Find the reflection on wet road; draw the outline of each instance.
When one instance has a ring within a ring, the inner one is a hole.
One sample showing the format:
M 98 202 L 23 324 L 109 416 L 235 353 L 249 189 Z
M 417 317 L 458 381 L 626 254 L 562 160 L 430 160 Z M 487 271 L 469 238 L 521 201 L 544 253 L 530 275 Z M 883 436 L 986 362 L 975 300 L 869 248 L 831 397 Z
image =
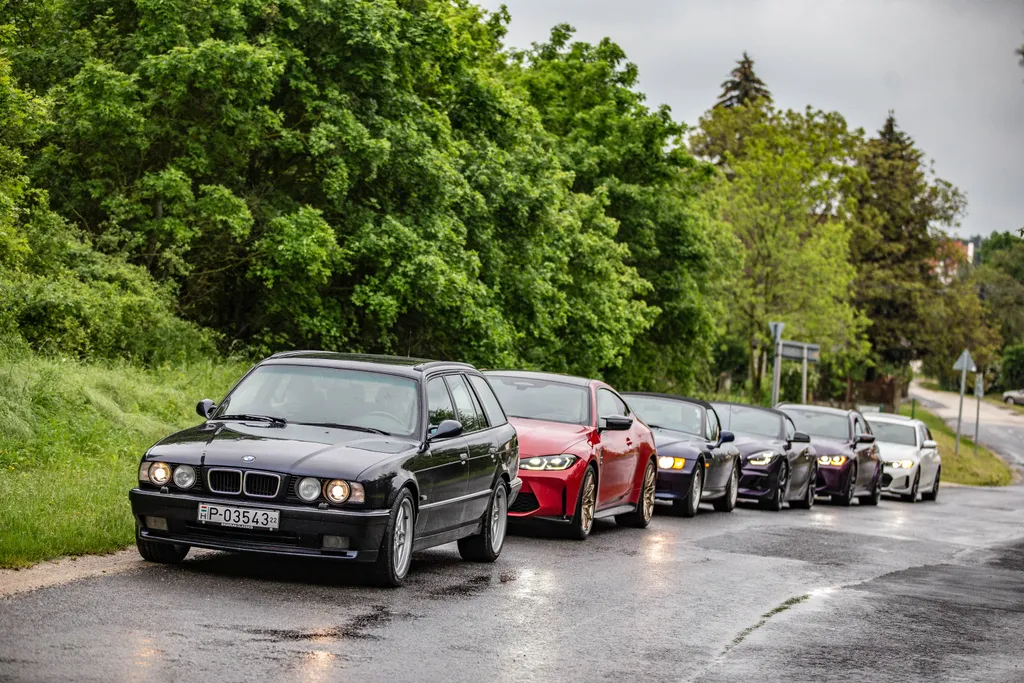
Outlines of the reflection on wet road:
M 366 585 L 342 565 L 211 553 L 174 567 L 151 566 L 114 576 L 92 578 L 0 600 L 0 680 L 452 681 L 649 680 L 653 681 L 836 680 L 1021 680 L 1020 635 L 1024 627 L 1024 488 L 996 490 L 944 488 L 937 504 L 885 501 L 877 508 L 817 506 L 812 510 L 769 513 L 744 505 L 729 514 L 706 511 L 690 521 L 659 513 L 649 529 L 642 531 L 601 523 L 583 544 L 551 535 L 511 537 L 500 560 L 492 565 L 462 563 L 453 545 L 418 554 L 406 588 L 385 591 Z

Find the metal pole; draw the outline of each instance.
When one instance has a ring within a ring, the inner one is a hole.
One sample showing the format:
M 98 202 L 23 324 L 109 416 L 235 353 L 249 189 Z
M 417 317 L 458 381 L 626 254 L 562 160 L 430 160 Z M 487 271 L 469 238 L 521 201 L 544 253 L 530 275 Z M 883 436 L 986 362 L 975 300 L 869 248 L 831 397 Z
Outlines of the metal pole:
M 775 339 L 775 360 L 773 376 L 772 401 L 772 408 L 778 403 L 779 399 L 781 376 L 781 339 Z
M 965 364 L 961 371 L 962 372 L 960 390 L 960 395 L 957 424 L 955 446 L 955 455 L 958 455 L 962 420 L 962 413 L 966 382 L 967 369 Z
M 805 344 L 803 347 L 802 372 L 801 404 L 807 404 L 807 385 L 808 363 L 808 349 Z
M 982 397 L 982 393 L 976 391 L 977 401 L 974 442 L 974 457 L 977 458 L 980 423 L 980 408 Z M 980 386 L 983 387 L 983 384 L 979 374 L 976 389 Z

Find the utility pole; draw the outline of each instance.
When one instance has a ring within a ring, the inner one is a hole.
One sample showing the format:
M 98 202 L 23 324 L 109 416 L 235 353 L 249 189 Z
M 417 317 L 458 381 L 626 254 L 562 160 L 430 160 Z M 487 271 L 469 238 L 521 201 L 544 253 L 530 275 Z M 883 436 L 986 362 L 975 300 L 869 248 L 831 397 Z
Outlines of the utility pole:
M 808 347 L 804 344 L 802 351 L 803 356 L 802 361 L 802 376 L 801 399 L 801 404 L 807 404 L 807 386 L 808 364 Z
M 771 405 L 773 407 L 778 403 L 780 390 L 781 376 L 781 358 L 782 350 L 781 346 L 782 332 L 785 323 L 779 322 L 770 322 L 769 325 L 773 338 L 775 357 L 773 372 L 773 379 Z
M 976 376 L 975 390 L 974 391 L 977 401 L 975 428 L 974 441 L 974 455 L 977 459 L 977 454 L 980 425 L 980 407 L 983 395 L 984 395 L 984 382 L 982 373 L 977 373 Z

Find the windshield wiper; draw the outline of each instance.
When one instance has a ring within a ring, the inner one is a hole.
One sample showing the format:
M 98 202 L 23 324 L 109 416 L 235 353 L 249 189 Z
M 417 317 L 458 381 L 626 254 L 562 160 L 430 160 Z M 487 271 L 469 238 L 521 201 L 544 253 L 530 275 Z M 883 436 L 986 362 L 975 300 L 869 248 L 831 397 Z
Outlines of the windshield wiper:
M 309 426 L 324 427 L 351 430 L 388 436 L 392 435 L 390 433 L 379 429 L 357 425 L 346 424 L 330 422 L 319 422 L 315 423 L 296 423 Z
M 277 425 L 286 425 L 288 421 L 283 418 L 272 416 L 253 414 L 231 414 L 219 416 L 213 419 L 220 420 L 234 420 L 253 421 L 268 422 Z

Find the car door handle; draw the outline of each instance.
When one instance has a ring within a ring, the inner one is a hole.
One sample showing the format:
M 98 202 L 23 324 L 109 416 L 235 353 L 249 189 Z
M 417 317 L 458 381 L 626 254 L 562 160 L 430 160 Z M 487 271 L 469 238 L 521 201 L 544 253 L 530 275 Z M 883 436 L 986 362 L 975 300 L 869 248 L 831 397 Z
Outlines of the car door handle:
M 467 462 L 469 458 L 469 454 L 464 452 L 460 454 L 460 459 L 463 463 Z
M 631 439 L 627 438 L 626 438 L 625 442 L 627 446 L 631 446 L 633 442 L 632 441 Z

